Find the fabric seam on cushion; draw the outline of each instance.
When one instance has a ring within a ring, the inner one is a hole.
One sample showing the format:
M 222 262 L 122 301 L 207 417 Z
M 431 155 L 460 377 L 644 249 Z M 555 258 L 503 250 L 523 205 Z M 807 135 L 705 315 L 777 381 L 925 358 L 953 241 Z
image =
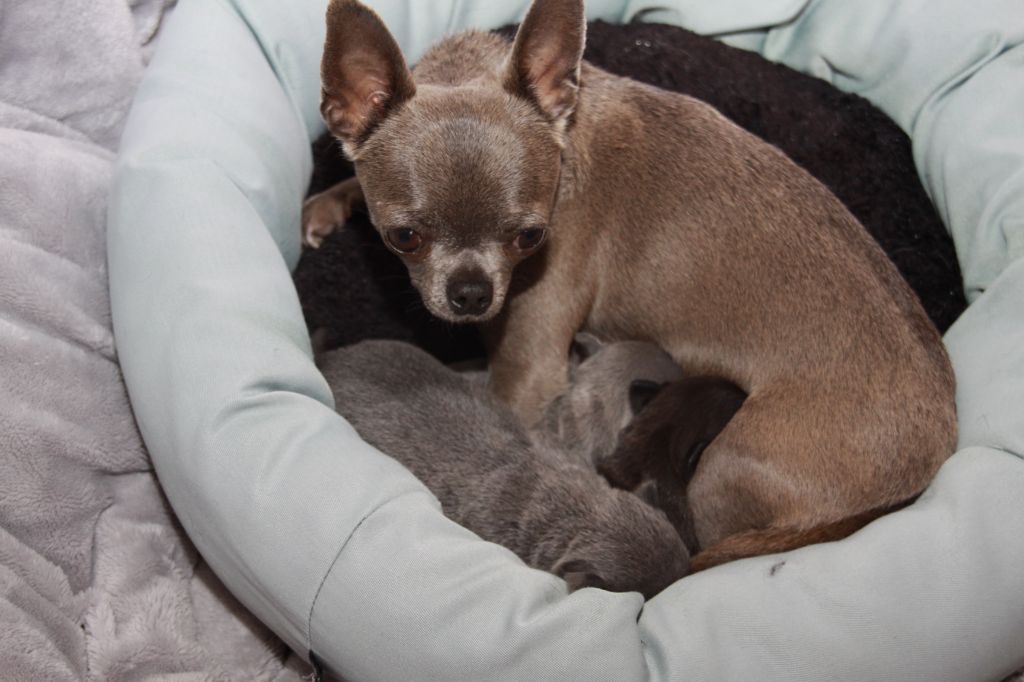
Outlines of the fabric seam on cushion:
M 967 84 L 984 68 L 1007 52 L 1011 51 L 1019 45 L 1024 43 L 1008 43 L 1003 35 L 997 35 L 986 53 L 939 84 L 920 104 L 909 122 L 908 135 L 912 141 L 919 138 L 915 133 L 920 122 L 921 117 L 930 111 L 936 111 L 944 108 L 944 101 Z
M 298 102 L 295 99 L 293 91 L 284 72 L 285 66 L 278 64 L 282 57 L 269 45 L 265 44 L 260 33 L 252 23 L 243 9 L 236 0 L 227 0 L 229 7 L 240 19 L 258 46 L 288 102 L 292 111 L 308 138 L 310 134 Z
M 328 579 L 331 575 L 338 561 L 352 539 L 361 527 L 365 521 L 387 505 L 399 499 L 412 494 L 423 495 L 427 490 L 408 490 L 399 493 L 381 502 L 374 507 L 357 522 L 338 550 L 324 574 L 318 585 L 311 604 L 307 621 L 306 648 L 308 653 L 315 651 L 312 639 L 312 627 L 313 615 L 321 592 Z
M 262 41 L 259 33 L 250 21 L 247 15 L 235 0 L 226 0 L 226 8 L 234 12 L 245 26 L 251 36 L 258 46 L 266 62 L 273 72 L 276 79 L 287 94 L 287 89 L 282 82 L 281 74 L 278 71 L 276 63 L 272 58 L 272 53 Z

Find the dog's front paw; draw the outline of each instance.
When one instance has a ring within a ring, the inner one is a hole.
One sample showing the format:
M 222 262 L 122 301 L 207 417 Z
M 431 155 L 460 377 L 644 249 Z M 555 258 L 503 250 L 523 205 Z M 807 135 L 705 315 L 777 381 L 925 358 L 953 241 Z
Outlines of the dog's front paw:
M 305 201 L 302 211 L 302 239 L 305 246 L 315 249 L 320 247 L 325 239 L 338 228 L 343 226 L 351 216 L 355 206 L 364 201 L 361 188 L 356 178 L 350 178 L 327 190 L 311 197 Z
M 348 216 L 343 214 L 339 215 L 338 207 L 333 201 L 325 200 L 321 193 L 310 198 L 303 204 L 302 217 L 302 231 L 303 245 L 315 249 L 320 247 L 326 237 L 330 235 L 339 224 L 343 224 Z

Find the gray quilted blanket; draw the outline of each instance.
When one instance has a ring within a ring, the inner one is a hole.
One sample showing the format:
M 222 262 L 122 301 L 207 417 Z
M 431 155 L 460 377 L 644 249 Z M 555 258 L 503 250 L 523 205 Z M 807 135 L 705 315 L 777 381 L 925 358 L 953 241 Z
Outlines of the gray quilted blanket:
M 173 679 L 180 680 L 295 680 L 307 672 L 303 664 L 226 593 L 178 527 L 162 495 L 136 429 L 117 362 L 108 303 L 104 229 L 108 184 L 120 129 L 163 16 L 174 0 L 0 0 L 0 679 L 26 681 Z

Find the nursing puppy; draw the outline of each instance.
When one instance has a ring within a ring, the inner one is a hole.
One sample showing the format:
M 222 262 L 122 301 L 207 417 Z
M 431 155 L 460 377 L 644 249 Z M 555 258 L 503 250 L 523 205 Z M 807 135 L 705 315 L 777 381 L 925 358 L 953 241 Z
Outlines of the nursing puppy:
M 362 197 L 385 243 L 404 260 L 427 308 L 450 322 L 481 322 L 490 351 L 492 391 L 530 424 L 568 384 L 567 349 L 575 333 L 584 328 L 610 340 L 637 338 L 665 348 L 689 376 L 710 375 L 730 380 L 750 396 L 702 456 L 686 491 L 698 545 L 734 558 L 730 535 L 751 555 L 775 550 L 780 534 L 800 544 L 810 528 L 834 528 L 840 520 L 908 499 L 926 486 L 956 444 L 953 374 L 939 336 L 913 294 L 867 232 L 825 188 L 776 149 L 736 126 L 699 101 L 608 74 L 581 61 L 585 27 L 582 0 L 535 0 L 513 43 L 477 31 L 450 37 L 425 54 L 413 74 L 378 16 L 355 0 L 331 0 L 322 69 L 322 117 L 355 165 L 358 182 L 310 200 L 304 230 L 310 240 L 331 230 L 318 215 L 346 216 L 346 206 Z
M 570 358 L 570 387 L 549 404 L 542 417 L 529 431 L 532 438 L 541 446 L 558 450 L 588 468 L 595 469 L 612 455 L 620 435 L 641 408 L 665 385 L 683 378 L 682 371 L 669 355 L 652 344 L 634 341 L 606 344 L 592 335 L 583 333 L 575 337 Z M 704 420 L 704 415 L 690 414 L 683 421 L 688 424 Z
M 367 341 L 321 355 L 317 361 L 333 392 L 337 408 L 365 440 L 402 463 L 439 498 L 445 515 L 486 539 L 506 546 L 529 565 L 562 576 L 572 589 L 588 586 L 617 591 L 637 591 L 650 598 L 687 573 L 689 554 L 667 517 L 627 491 L 614 489 L 577 456 L 531 439 L 515 416 L 492 396 L 487 387 L 442 365 L 430 355 L 414 346 L 394 341 Z M 599 353 L 582 366 L 620 363 L 620 356 Z M 610 415 L 617 424 L 624 415 Z
M 613 485 L 626 489 L 642 491 L 642 495 L 651 505 L 664 511 L 689 548 L 696 547 L 696 540 L 693 519 L 687 508 L 686 490 L 704 452 L 714 441 L 741 407 L 747 396 L 738 386 L 717 377 L 684 377 L 668 384 L 637 380 L 630 385 L 635 417 L 620 432 L 617 447 L 597 462 L 599 472 Z

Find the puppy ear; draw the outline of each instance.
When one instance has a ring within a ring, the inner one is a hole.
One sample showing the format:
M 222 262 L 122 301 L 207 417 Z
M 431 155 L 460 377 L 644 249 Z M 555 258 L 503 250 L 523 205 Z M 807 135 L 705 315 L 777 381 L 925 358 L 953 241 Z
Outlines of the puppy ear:
M 553 122 L 564 123 L 575 109 L 580 81 L 580 68 L 585 40 L 586 27 L 583 0 L 534 0 L 516 36 L 505 84 L 507 90 L 534 103 Z
M 594 567 L 588 561 L 581 559 L 562 558 L 555 566 L 552 572 L 562 578 L 566 582 L 569 593 L 585 587 L 592 587 L 607 589 L 607 583 L 596 571 Z
M 631 492 L 645 503 L 654 508 L 660 508 L 660 496 L 657 483 L 651 479 L 646 479 Z
M 691 481 L 703 454 L 710 442 L 702 440 L 692 445 L 686 453 L 685 457 L 678 457 L 673 459 L 672 464 L 672 468 L 674 473 L 685 481 Z
M 592 334 L 585 332 L 576 333 L 570 348 L 571 354 L 571 364 L 578 365 L 583 363 L 595 354 L 606 344 Z
M 398 45 L 376 13 L 356 0 L 331 0 L 327 10 L 327 32 L 321 67 L 322 92 L 321 113 L 330 131 L 343 142 L 350 155 L 387 115 L 415 95 L 415 87 L 412 76 Z
M 638 379 L 631 382 L 629 388 L 629 398 L 631 410 L 634 416 L 640 413 L 662 390 L 668 384 L 664 382 L 659 382 L 643 379 Z

